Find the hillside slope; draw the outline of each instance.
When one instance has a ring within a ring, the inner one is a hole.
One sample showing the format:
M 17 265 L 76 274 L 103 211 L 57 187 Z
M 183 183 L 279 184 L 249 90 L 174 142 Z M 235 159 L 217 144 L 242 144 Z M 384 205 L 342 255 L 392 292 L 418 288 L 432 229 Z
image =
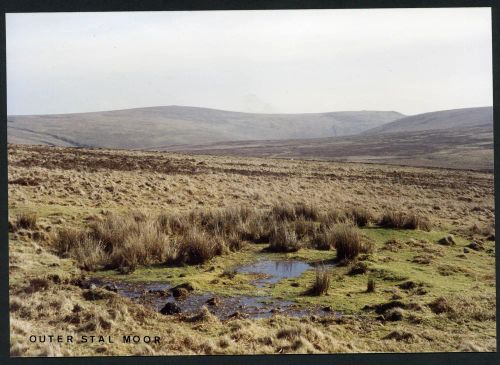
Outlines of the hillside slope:
M 365 111 L 295 114 L 254 114 L 193 107 L 173 106 L 165 106 L 101 112 L 51 115 L 8 116 L 8 139 L 10 143 L 59 145 L 60 146 L 76 146 L 149 149 L 182 144 L 197 144 L 228 141 L 330 137 L 356 134 L 361 132 L 401 118 L 402 114 L 390 111 Z
M 362 133 L 367 135 L 372 134 L 407 132 L 424 131 L 444 129 L 470 127 L 480 127 L 493 128 L 493 107 L 479 107 L 477 108 L 468 108 L 448 110 L 425 113 L 401 118 L 397 120 L 368 130 Z
M 202 154 L 232 155 L 282 158 L 312 159 L 363 162 L 373 162 L 403 165 L 438 167 L 465 169 L 493 170 L 493 130 L 492 107 L 442 111 L 406 117 L 360 134 L 349 136 L 307 139 L 253 141 L 236 141 L 227 143 L 175 146 L 164 148 L 164 150 Z

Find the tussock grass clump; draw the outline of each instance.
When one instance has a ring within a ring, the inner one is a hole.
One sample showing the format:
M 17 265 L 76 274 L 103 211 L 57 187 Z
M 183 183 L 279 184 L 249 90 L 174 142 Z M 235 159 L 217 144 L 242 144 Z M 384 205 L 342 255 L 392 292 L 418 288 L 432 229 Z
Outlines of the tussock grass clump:
M 313 204 L 308 204 L 301 202 L 303 203 L 297 203 L 294 208 L 295 210 L 295 215 L 305 220 L 311 220 L 315 221 L 318 220 L 319 216 L 320 216 L 318 208 L 312 205 Z
M 80 240 L 78 240 L 76 245 L 71 249 L 71 255 L 79 265 L 82 269 L 89 271 L 94 271 L 98 269 L 102 266 L 105 261 L 106 257 L 104 250 L 104 247 L 100 241 L 96 241 L 85 235 L 83 235 Z
M 403 212 L 397 211 L 386 211 L 382 216 L 379 221 L 379 225 L 382 227 L 389 228 L 403 228 L 405 223 L 405 215 Z
M 375 292 L 376 290 L 376 283 L 374 279 L 375 278 L 368 278 L 367 284 L 367 288 L 366 292 L 369 293 Z
M 311 246 L 316 249 L 321 250 L 329 250 L 334 247 L 334 240 L 333 229 L 332 227 L 324 228 L 324 227 L 319 231 L 314 233 L 314 234 L 311 240 Z
M 182 264 L 200 264 L 216 256 L 227 252 L 240 250 L 243 246 L 242 238 L 247 232 L 252 216 L 260 217 L 255 212 L 247 208 L 232 208 L 227 210 L 193 212 L 189 215 L 169 214 L 163 213 L 155 217 L 139 211 L 122 214 L 107 213 L 103 218 L 95 219 L 90 222 L 87 229 L 61 229 L 53 236 L 52 244 L 58 254 L 65 257 L 71 257 L 78 262 L 80 267 L 89 270 L 95 270 L 101 267 L 118 270 L 127 273 L 132 271 L 139 265 L 148 265 L 168 262 Z M 265 229 L 259 226 L 261 230 L 260 235 L 265 235 Z M 286 243 L 291 244 L 289 239 Z
M 312 286 L 308 292 L 310 295 L 314 295 L 318 296 L 327 294 L 330 287 L 331 281 L 331 273 L 323 267 L 316 269 L 315 280 Z
M 176 260 L 178 263 L 195 264 L 201 264 L 218 255 L 222 254 L 223 250 L 222 242 L 213 237 L 212 237 L 205 232 L 201 231 L 196 228 L 192 228 L 185 236 L 181 238 L 177 251 L 177 256 Z
M 367 264 L 365 262 L 359 261 L 357 262 L 355 262 L 351 267 L 348 273 L 348 275 L 352 276 L 359 275 L 367 273 L 369 269 Z
M 426 217 L 421 216 L 415 213 L 409 213 L 405 218 L 404 227 L 402 228 L 409 229 L 417 229 L 425 231 L 430 231 L 432 227 L 430 220 Z
M 167 237 L 161 233 L 153 222 L 137 222 L 133 217 L 129 220 L 108 215 L 103 221 L 95 222 L 88 231 L 71 228 L 62 228 L 52 239 L 53 247 L 60 256 L 73 258 L 81 268 L 91 271 L 96 270 L 104 266 L 109 269 L 125 269 L 132 272 L 140 264 L 152 264 L 164 261 L 173 254 L 173 248 Z
M 384 213 L 379 221 L 379 226 L 387 228 L 395 228 L 414 229 L 418 229 L 426 231 L 431 231 L 432 225 L 429 219 L 418 214 L 413 212 L 407 213 L 399 211 L 388 211 Z
M 481 322 L 488 321 L 496 321 L 496 301 L 495 294 L 485 294 L 474 295 L 473 297 L 466 298 L 462 295 L 458 295 L 447 297 L 439 297 L 430 303 L 428 304 L 434 314 L 444 314 L 453 321 L 461 323 L 468 320 L 472 320 Z
M 188 229 L 190 225 L 187 218 L 178 214 L 174 213 L 164 213 L 159 214 L 157 218 L 157 222 L 159 230 L 168 235 L 174 235 L 181 234 L 185 233 Z
M 81 245 L 83 240 L 85 240 L 88 236 L 85 231 L 73 228 L 63 228 L 58 230 L 56 234 L 52 237 L 52 244 L 54 248 L 59 255 L 63 257 L 70 257 L 76 247 Z
M 337 252 L 337 259 L 348 261 L 355 259 L 360 253 L 366 253 L 369 251 L 369 247 L 363 243 L 359 228 L 349 224 L 343 223 L 333 226 L 331 233 L 331 239 Z
M 245 230 L 241 232 L 241 238 L 250 241 L 254 243 L 260 243 L 269 242 L 271 234 L 272 228 L 271 222 L 267 219 L 261 214 L 256 214 L 253 218 L 249 220 L 245 226 Z
M 33 278 L 29 280 L 29 285 L 23 290 L 27 293 L 32 293 L 48 289 L 50 285 L 50 281 L 48 279 L 44 278 Z
M 255 219 L 258 219 L 259 215 L 255 210 L 245 207 L 232 207 L 225 209 L 216 209 L 204 210 L 196 212 L 192 212 L 189 216 L 189 226 L 197 226 L 209 233 L 214 235 L 231 236 L 237 236 L 244 237 L 248 232 L 248 226 L 251 221 Z
M 284 203 L 280 205 L 274 205 L 271 209 L 271 214 L 274 219 L 278 221 L 283 221 L 285 220 L 292 221 L 296 219 L 296 215 L 295 208 L 292 204 Z
M 172 256 L 174 252 L 172 246 L 167 237 L 160 232 L 155 224 L 151 222 L 144 222 L 139 229 L 130 232 L 119 245 L 115 245 L 109 255 L 107 267 L 113 269 L 120 269 L 124 268 L 128 271 L 132 271 L 139 265 L 147 265 L 164 262 Z
M 276 225 L 275 225 L 271 234 L 270 239 L 268 250 L 272 252 L 295 252 L 299 250 L 301 246 L 298 240 L 295 232 L 293 228 L 285 223 L 281 223 Z
M 349 218 L 359 227 L 364 227 L 368 225 L 372 220 L 373 222 L 373 216 L 371 212 L 366 209 L 362 207 L 357 207 L 349 210 L 348 215 Z
M 483 294 L 472 297 L 467 297 L 460 295 L 448 297 L 439 297 L 430 303 L 428 305 L 434 314 L 445 314 L 450 319 L 457 322 L 462 322 L 467 320 L 484 321 L 495 321 L 496 317 L 496 300 L 494 295 Z
M 470 227 L 466 229 L 458 230 L 456 231 L 465 231 L 462 233 L 467 234 L 467 235 L 470 239 L 474 239 L 474 235 L 480 235 L 484 237 L 488 240 L 493 241 L 495 240 L 495 223 L 493 222 L 488 223 L 490 224 L 483 225 L 479 225 L 475 223 Z
M 103 219 L 94 221 L 89 226 L 89 234 L 94 240 L 102 242 L 107 253 L 111 253 L 116 247 L 120 247 L 127 237 L 136 234 L 138 234 L 142 227 L 141 222 L 137 220 L 135 215 L 118 214 L 108 213 Z
M 300 240 L 304 239 L 308 237 L 314 237 L 316 233 L 317 229 L 317 227 L 314 222 L 301 219 L 294 222 L 294 226 L 295 232 L 297 236 Z
M 33 230 L 37 229 L 37 215 L 34 213 L 21 213 L 17 215 L 15 225 L 17 229 L 24 229 Z
M 320 222 L 325 226 L 330 226 L 337 223 L 344 223 L 348 219 L 346 214 L 343 210 L 336 208 L 331 208 L 325 212 L 320 218 Z
M 228 251 L 235 252 L 240 250 L 244 247 L 245 243 L 242 239 L 238 234 L 233 233 L 228 236 L 220 239 L 224 239 L 225 243 L 224 245 L 230 250 Z

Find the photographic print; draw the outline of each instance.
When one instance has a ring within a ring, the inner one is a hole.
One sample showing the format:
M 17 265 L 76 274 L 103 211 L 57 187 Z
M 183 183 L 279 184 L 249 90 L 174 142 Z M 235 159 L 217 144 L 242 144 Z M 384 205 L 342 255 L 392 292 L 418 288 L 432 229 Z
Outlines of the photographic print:
M 401 9 L 369 9 L 6 13 L 10 357 L 148 356 L 187 355 L 475 352 L 496 352 L 495 225 L 493 151 L 492 22 L 490 8 L 409 8 Z

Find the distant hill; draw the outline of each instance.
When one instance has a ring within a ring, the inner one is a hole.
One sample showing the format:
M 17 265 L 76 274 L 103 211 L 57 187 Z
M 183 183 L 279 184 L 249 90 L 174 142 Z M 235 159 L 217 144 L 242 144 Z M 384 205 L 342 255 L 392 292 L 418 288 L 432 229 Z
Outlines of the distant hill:
M 453 128 L 476 127 L 480 127 L 493 128 L 493 107 L 479 107 L 477 108 L 470 108 L 447 110 L 427 113 L 404 117 L 395 121 L 364 131 L 363 134 L 375 134 L 388 133 L 407 132 L 424 131 Z
M 493 171 L 493 130 L 492 107 L 473 108 L 443 111 L 406 117 L 367 131 L 358 135 L 311 139 L 238 141 L 214 144 L 173 146 L 162 150 L 199 154 L 232 155 L 261 157 L 307 159 L 384 163 L 417 166 L 424 166 L 466 169 L 476 169 Z
M 392 111 L 361 111 L 295 114 L 255 114 L 194 107 L 174 106 L 164 106 L 100 112 L 70 114 L 15 116 L 8 116 L 8 139 L 9 143 L 118 148 L 153 149 L 183 144 L 188 145 L 228 141 L 235 141 L 273 139 L 277 140 L 303 138 L 331 137 L 357 134 L 403 117 L 403 114 Z

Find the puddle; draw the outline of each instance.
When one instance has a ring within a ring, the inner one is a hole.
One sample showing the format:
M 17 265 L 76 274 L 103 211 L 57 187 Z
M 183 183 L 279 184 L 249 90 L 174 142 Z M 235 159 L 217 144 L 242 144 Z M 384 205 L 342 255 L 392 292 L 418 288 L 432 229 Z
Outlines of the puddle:
M 304 272 L 315 267 L 314 265 L 298 260 L 282 260 L 278 261 L 272 260 L 263 260 L 237 268 L 236 271 L 240 273 L 251 274 L 257 275 L 259 277 L 252 282 L 258 287 L 262 287 L 268 284 L 273 284 L 285 279 L 295 278 L 300 276 Z M 332 266 L 330 263 L 324 266 Z
M 183 314 L 194 314 L 198 313 L 203 305 L 206 305 L 210 312 L 222 320 L 229 319 L 233 314 L 238 313 L 249 318 L 267 318 L 277 314 L 281 314 L 298 317 L 313 315 L 341 315 L 338 313 L 325 311 L 318 307 L 313 307 L 305 308 L 298 306 L 295 302 L 262 296 L 253 296 L 217 297 L 219 302 L 218 305 L 210 305 L 206 302 L 215 297 L 213 293 L 192 293 L 185 298 L 175 298 L 167 291 L 171 286 L 165 283 L 136 283 L 113 281 L 105 281 L 96 279 L 92 281 L 98 286 L 104 286 L 108 284 L 115 285 L 118 290 L 118 294 L 128 298 L 137 303 L 158 311 L 168 302 L 175 302 L 181 309 Z M 290 268 L 290 272 L 296 273 L 298 269 L 292 266 L 295 271 Z

